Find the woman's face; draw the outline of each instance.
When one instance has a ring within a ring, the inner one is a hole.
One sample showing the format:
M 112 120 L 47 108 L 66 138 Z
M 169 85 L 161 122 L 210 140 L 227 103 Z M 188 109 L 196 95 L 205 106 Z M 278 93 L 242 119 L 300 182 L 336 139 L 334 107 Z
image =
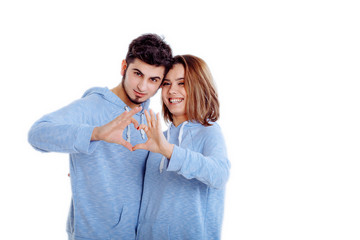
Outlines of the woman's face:
M 162 85 L 162 99 L 164 103 L 172 115 L 173 119 L 182 120 L 187 120 L 186 113 L 186 106 L 187 96 L 186 91 L 184 86 L 185 82 L 184 77 L 185 72 L 184 68 L 182 64 L 175 64 L 171 70 L 168 73 L 165 78 Z

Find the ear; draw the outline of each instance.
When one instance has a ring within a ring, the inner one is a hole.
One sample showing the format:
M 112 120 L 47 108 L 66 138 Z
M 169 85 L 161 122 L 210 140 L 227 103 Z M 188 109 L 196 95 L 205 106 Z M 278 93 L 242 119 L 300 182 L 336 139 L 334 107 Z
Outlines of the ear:
M 125 74 L 125 72 L 127 68 L 127 63 L 125 59 L 124 59 L 121 64 L 121 75 L 124 76 Z

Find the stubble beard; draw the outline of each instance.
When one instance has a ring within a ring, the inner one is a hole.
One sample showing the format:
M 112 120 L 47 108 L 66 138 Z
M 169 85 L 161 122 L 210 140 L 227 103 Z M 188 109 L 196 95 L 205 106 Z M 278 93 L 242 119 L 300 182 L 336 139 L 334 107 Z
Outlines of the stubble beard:
M 123 83 L 121 83 L 125 93 L 127 97 L 132 103 L 137 104 L 141 104 L 145 101 L 141 101 L 137 100 L 140 99 L 136 97 L 135 99 L 132 99 L 128 93 L 127 87 L 126 89 L 124 82 L 125 82 L 125 77 L 123 77 L 122 82 Z M 126 77 L 126 72 L 125 75 Z

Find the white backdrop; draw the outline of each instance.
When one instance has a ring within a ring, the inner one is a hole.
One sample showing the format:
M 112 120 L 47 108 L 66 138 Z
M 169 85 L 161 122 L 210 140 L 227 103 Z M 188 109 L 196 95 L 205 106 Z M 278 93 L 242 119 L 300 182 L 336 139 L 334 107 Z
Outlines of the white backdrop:
M 80 97 L 84 91 L 93 86 L 115 87 L 120 81 L 120 65 L 131 39 L 149 32 L 163 35 L 176 54 L 193 54 L 204 59 L 212 71 L 219 91 L 221 107 L 221 125 L 227 142 L 229 158 L 232 164 L 231 175 L 227 188 L 223 234 L 224 240 L 305 239 L 360 239 L 360 149 L 360 89 L 359 85 L 360 75 L 360 10 L 355 1 L 308 1 L 260 1 L 137 1 L 14 1 L 0 2 L 0 40 L 1 118 L 1 197 L 0 212 L 1 224 L 0 239 L 66 240 L 65 226 L 70 199 L 70 182 L 68 176 L 68 158 L 67 154 L 51 153 L 43 154 L 33 150 L 27 142 L 27 133 L 32 124 L 44 114 L 55 110 Z M 153 99 L 151 107 L 159 112 L 159 93 Z

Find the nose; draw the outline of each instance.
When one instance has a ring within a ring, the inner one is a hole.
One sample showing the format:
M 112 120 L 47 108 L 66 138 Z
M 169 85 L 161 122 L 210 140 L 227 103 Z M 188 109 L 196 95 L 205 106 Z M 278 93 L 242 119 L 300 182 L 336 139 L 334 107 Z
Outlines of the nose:
M 141 92 L 145 92 L 146 88 L 146 82 L 143 78 L 142 80 L 140 80 L 137 86 L 138 90 Z
M 169 91 L 169 94 L 176 94 L 177 93 L 177 89 L 176 84 L 171 84 Z

